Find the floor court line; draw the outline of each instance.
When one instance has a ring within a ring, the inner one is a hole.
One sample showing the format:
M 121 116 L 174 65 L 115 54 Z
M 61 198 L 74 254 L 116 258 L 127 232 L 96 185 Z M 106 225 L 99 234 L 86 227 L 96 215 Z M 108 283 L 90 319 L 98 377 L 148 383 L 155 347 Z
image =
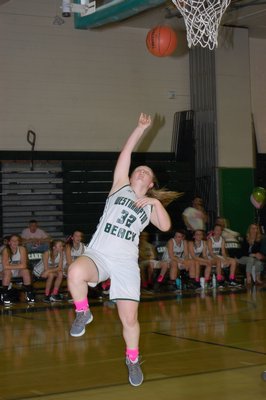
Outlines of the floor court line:
M 222 372 L 226 372 L 239 370 L 243 370 L 262 366 L 265 366 L 265 363 L 259 363 L 252 365 L 248 365 L 233 368 L 229 368 L 217 369 L 210 371 L 203 371 L 195 373 L 187 374 L 181 374 L 177 375 L 160 377 L 151 379 L 145 377 L 145 383 L 149 383 L 179 379 L 189 377 L 206 375 L 212 374 L 216 374 Z M 73 392 L 73 399 L 78 393 L 91 392 L 97 390 L 117 388 L 121 387 L 130 388 L 127 382 L 124 383 L 104 385 L 97 385 L 84 388 L 73 391 L 66 391 L 37 394 L 37 398 L 56 396 L 61 396 L 65 394 L 69 395 Z M 32 398 L 31 396 L 25 397 L 25 395 L 22 399 L 21 397 L 16 398 L 12 398 L 12 400 L 27 400 Z
M 245 352 L 249 352 L 257 354 L 266 355 L 266 352 L 262 352 L 254 350 L 241 348 L 236 346 L 228 345 L 220 343 L 207 341 L 202 340 L 193 338 L 185 337 L 178 336 L 160 332 L 151 332 L 157 335 L 166 336 L 173 338 L 189 341 L 199 343 L 206 344 L 214 346 L 217 346 L 230 349 L 243 351 Z

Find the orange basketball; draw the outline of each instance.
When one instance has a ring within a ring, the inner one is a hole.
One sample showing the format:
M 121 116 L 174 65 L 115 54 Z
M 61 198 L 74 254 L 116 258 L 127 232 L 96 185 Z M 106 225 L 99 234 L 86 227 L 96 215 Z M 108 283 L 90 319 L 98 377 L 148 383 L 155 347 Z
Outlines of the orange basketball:
M 158 57 L 162 57 L 171 55 L 175 50 L 177 46 L 177 36 L 175 31 L 171 27 L 165 26 L 156 26 L 148 32 L 146 39 L 146 45 L 151 54 Z

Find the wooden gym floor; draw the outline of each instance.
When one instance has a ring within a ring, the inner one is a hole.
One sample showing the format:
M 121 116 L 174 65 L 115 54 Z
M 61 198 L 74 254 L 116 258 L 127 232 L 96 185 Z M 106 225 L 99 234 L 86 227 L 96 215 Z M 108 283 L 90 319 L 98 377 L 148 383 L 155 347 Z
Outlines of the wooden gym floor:
M 103 299 L 95 299 L 90 303 L 95 319 L 87 328 L 85 335 L 79 338 L 70 337 L 68 331 L 74 317 L 73 306 L 64 301 L 55 305 L 47 305 L 39 301 L 33 306 L 20 303 L 8 309 L 1 306 L 0 355 L 0 399 L 11 400 L 19 399 L 68 400 L 125 400 L 137 399 L 170 400 L 205 400 L 212 399 L 255 400 L 266 399 L 266 383 L 261 378 L 261 374 L 266 368 L 266 287 L 254 287 L 247 289 L 209 292 L 190 295 L 144 293 L 140 306 L 139 317 L 141 328 L 141 350 L 145 380 L 142 386 L 135 388 L 128 384 L 126 368 L 124 364 L 124 345 L 121 335 L 121 328 L 117 315 L 115 306 Z

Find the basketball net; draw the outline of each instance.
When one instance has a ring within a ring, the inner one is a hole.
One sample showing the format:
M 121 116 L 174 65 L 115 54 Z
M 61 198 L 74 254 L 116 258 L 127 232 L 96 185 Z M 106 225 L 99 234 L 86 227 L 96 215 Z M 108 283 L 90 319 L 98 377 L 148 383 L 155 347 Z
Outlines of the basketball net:
M 172 0 L 172 1 L 183 16 L 187 32 L 188 47 L 199 45 L 203 47 L 208 47 L 212 51 L 218 44 L 218 29 L 223 15 L 231 0 Z

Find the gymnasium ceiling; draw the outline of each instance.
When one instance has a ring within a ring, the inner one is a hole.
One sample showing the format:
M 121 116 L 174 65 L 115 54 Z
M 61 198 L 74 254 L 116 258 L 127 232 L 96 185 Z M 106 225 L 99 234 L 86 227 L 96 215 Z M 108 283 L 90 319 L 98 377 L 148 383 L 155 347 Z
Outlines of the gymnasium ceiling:
M 235 26 L 248 28 L 250 37 L 266 38 L 266 0 L 232 0 L 221 22 L 225 25 Z M 116 23 L 134 27 L 150 28 L 156 24 L 161 24 L 165 21 L 180 29 L 184 29 L 184 23 L 182 18 L 177 11 L 172 2 L 169 0 L 163 4 L 155 8 L 150 9 L 127 19 Z M 54 18 L 56 14 L 60 15 L 60 10 L 61 0 L 0 0 L 0 13 L 12 13 L 16 14 L 48 16 Z M 103 4 L 103 0 L 96 0 L 96 3 Z

